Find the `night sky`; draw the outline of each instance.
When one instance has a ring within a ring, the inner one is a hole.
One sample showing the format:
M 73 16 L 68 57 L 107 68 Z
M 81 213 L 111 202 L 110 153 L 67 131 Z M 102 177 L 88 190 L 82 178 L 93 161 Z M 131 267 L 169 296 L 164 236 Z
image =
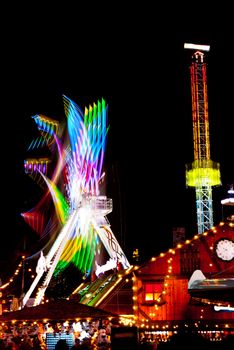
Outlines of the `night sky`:
M 53 13 L 43 12 L 40 17 L 35 9 L 23 24 L 16 25 L 12 39 L 6 46 L 2 68 L 5 73 L 2 83 L 2 110 L 4 123 L 2 129 L 2 155 L 5 167 L 2 172 L 3 194 L 2 222 L 5 226 L 1 233 L 1 256 L 4 264 L 15 259 L 20 252 L 38 239 L 21 218 L 20 213 L 30 209 L 40 196 L 37 186 L 23 171 L 23 160 L 28 157 L 27 148 L 32 139 L 38 135 L 36 126 L 31 117 L 38 113 L 60 121 L 65 120 L 62 95 L 66 95 L 83 108 L 103 97 L 108 104 L 109 130 L 105 163 L 107 174 L 107 197 L 113 198 L 113 212 L 108 216 L 113 232 L 129 258 L 137 246 L 141 255 L 147 258 L 172 245 L 172 227 L 182 226 L 186 228 L 186 236 L 191 238 L 196 232 L 195 190 L 185 187 L 185 164 L 193 161 L 193 148 L 189 66 L 192 52 L 183 48 L 185 42 L 211 45 L 211 49 L 206 58 L 208 65 L 208 90 L 211 154 L 211 159 L 220 163 L 222 186 L 213 190 L 215 225 L 222 220 L 221 200 L 226 195 L 228 184 L 233 183 L 233 62 L 228 46 L 231 34 L 228 24 L 219 26 L 215 18 L 205 21 L 203 17 L 195 21 L 191 18 L 183 22 L 169 19 L 165 13 L 165 21 L 159 22 L 160 12 L 156 14 L 149 9 L 137 8 L 133 16 L 130 8 L 122 12 L 119 8 L 108 9 L 104 12 L 87 9 L 72 11 L 60 9 L 61 14 L 51 17 Z

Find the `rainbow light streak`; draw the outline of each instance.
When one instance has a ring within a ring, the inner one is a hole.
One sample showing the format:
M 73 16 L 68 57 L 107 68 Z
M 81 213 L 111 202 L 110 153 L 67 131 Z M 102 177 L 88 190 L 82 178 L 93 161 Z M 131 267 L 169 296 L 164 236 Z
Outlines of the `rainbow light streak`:
M 51 193 L 58 219 L 60 220 L 61 224 L 65 224 L 69 214 L 69 206 L 64 197 L 55 184 L 46 177 L 43 175 L 42 175 L 49 188 L 50 192 Z
M 30 227 L 35 231 L 41 235 L 43 233 L 44 225 L 44 215 L 38 212 L 25 212 L 27 213 L 22 213 L 21 215 Z
M 24 217 L 32 220 L 37 218 L 41 209 L 48 205 L 48 198 L 53 200 L 56 215 L 56 219 L 62 227 L 66 226 L 70 214 L 75 210 L 79 208 L 79 214 L 75 220 L 73 231 L 69 233 L 69 236 L 54 272 L 55 274 L 66 268 L 72 262 L 81 272 L 91 271 L 91 269 L 99 240 L 97 232 L 92 225 L 95 215 L 90 206 L 90 202 L 84 198 L 99 195 L 99 183 L 103 176 L 102 171 L 104 157 L 106 144 L 106 137 L 109 129 L 107 126 L 107 108 L 104 98 L 83 111 L 71 100 L 67 97 L 63 96 L 65 114 L 67 118 L 67 128 L 69 140 L 62 141 L 58 136 L 58 123 L 42 115 L 37 115 L 33 117 L 48 147 L 53 142 L 57 144 L 58 160 L 51 179 L 44 175 L 42 171 L 37 166 L 34 170 L 39 172 L 47 185 L 48 191 L 44 197 L 34 209 L 34 212 L 24 213 Z M 46 257 L 50 260 L 55 252 L 58 244 L 56 243 Z M 33 171 L 34 163 L 25 165 L 27 172 Z
M 106 143 L 107 127 L 107 118 L 106 105 L 103 98 L 101 104 L 98 100 L 98 109 L 94 103 L 93 109 L 90 105 L 89 109 L 85 108 L 84 121 L 82 112 L 76 104 L 66 97 L 64 95 L 64 99 L 66 107 L 66 113 L 68 120 L 68 129 L 70 140 L 71 150 L 73 157 L 74 166 L 78 171 L 80 179 L 81 191 L 93 195 L 99 195 L 99 187 L 98 185 L 102 170 L 105 147 Z
M 43 196 L 38 204 L 32 209 L 29 212 L 21 214 L 25 220 L 35 231 L 41 235 L 43 234 L 43 226 L 45 222 L 44 214 L 46 210 L 45 209 L 48 205 L 49 197 L 48 195 L 54 199 L 56 198 L 56 192 L 54 188 L 53 188 L 58 181 L 64 166 L 64 152 L 61 143 L 56 134 L 53 134 L 54 138 L 56 142 L 57 147 L 59 156 L 59 160 L 56 166 L 51 180 L 47 179 L 47 183 L 45 180 L 46 178 L 44 176 L 44 181 L 46 182 L 48 189 L 47 193 Z M 24 161 L 25 172 L 29 174 L 40 174 L 43 178 L 43 174 L 46 175 L 47 171 L 47 164 L 51 161 L 47 158 L 40 158 L 38 159 L 28 159 Z M 62 211 L 57 204 L 59 201 L 54 200 L 55 207 L 59 222 L 62 223 L 65 219 L 65 215 Z M 41 221 L 41 226 L 38 226 L 37 221 L 38 216 Z M 60 198 L 60 203 L 61 205 L 62 200 L 64 201 L 66 200 Z M 66 186 L 66 178 L 64 178 L 64 182 Z M 63 195 L 60 192 L 60 197 Z M 34 219 L 35 222 L 33 222 L 33 217 Z M 52 182 L 54 184 L 52 187 Z M 47 227 L 44 228 L 47 229 Z
M 43 136 L 39 137 L 32 141 L 28 148 L 28 150 L 37 148 L 45 146 L 46 143 L 47 145 L 47 140 L 43 137 L 41 137 Z
M 67 166 L 68 176 L 68 195 L 70 195 L 70 201 L 74 206 L 74 201 L 77 200 L 75 208 L 80 202 L 83 194 L 88 194 L 95 195 L 99 194 L 99 182 L 102 169 L 106 140 L 107 130 L 107 115 L 105 102 L 102 98 L 102 105 L 99 101 L 97 106 L 94 102 L 93 107 L 85 108 L 85 113 L 83 114 L 79 107 L 71 100 L 64 96 L 65 111 L 68 122 L 68 129 L 71 151 L 71 156 L 68 160 L 69 162 Z M 56 269 L 56 271 L 67 266 L 68 263 L 72 262 L 83 272 L 90 271 L 95 253 L 97 241 L 97 234 L 91 224 L 91 213 L 87 203 L 79 209 L 79 228 L 75 230 L 66 246 Z M 76 192 L 77 199 L 71 197 Z
M 30 147 L 29 145 L 28 150 L 45 146 L 46 143 L 49 147 L 53 142 L 54 140 L 53 136 L 58 132 L 58 128 L 59 126 L 58 122 L 47 117 L 46 116 L 37 114 L 38 115 L 36 115 L 32 117 L 37 125 L 38 129 L 41 133 L 41 137 L 31 142 Z
M 39 131 L 43 132 L 43 136 L 45 135 L 44 133 L 46 133 L 49 141 L 49 135 L 52 136 L 56 133 L 58 132 L 58 122 L 55 121 L 43 115 L 39 114 L 36 115 L 32 117 L 37 125 L 39 130 Z
M 42 174 L 46 174 L 47 170 L 47 164 L 49 163 L 49 159 L 47 158 L 42 158 L 38 159 L 28 159 L 24 161 L 24 168 L 26 173 L 32 173 L 39 172 L 37 171 L 44 173 Z

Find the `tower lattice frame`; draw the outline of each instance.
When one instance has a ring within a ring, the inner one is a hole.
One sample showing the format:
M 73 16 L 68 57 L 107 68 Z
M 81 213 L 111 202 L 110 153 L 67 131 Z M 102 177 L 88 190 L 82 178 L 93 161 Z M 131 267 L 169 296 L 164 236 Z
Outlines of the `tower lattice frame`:
M 193 163 L 186 165 L 186 185 L 190 187 L 195 187 L 196 195 L 196 201 L 197 223 L 198 233 L 202 233 L 213 227 L 213 213 L 212 186 L 221 185 L 220 174 L 220 168 L 219 163 L 213 162 L 210 157 L 210 144 L 209 129 L 208 106 L 207 81 L 207 66 L 204 60 L 204 53 L 199 50 L 192 55 L 192 63 L 190 67 L 191 88 L 192 108 L 193 130 L 194 158 Z

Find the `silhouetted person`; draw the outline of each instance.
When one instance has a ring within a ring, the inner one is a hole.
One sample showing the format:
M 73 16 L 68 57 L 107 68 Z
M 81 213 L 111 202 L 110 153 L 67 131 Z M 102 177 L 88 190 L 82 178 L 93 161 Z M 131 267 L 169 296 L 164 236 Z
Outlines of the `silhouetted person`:
M 81 343 L 79 338 L 75 338 L 75 342 L 71 349 L 71 350 L 80 349 L 80 343 Z
M 55 350 L 69 350 L 69 347 L 65 339 L 60 339 L 55 346 Z

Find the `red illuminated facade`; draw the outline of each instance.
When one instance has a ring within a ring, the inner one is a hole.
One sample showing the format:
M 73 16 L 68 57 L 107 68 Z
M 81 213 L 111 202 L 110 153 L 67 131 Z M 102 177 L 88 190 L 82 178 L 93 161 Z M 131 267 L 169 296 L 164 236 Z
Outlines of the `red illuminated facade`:
M 201 234 L 196 235 L 191 239 L 178 244 L 177 246 L 155 257 L 143 265 L 134 269 L 131 273 L 123 276 L 125 289 L 121 288 L 112 291 L 102 302 L 99 307 L 123 314 L 133 314 L 135 321 L 138 326 L 161 329 L 177 327 L 181 324 L 196 328 L 203 327 L 215 328 L 216 327 L 229 327 L 234 328 L 234 312 L 226 311 L 215 311 L 214 306 L 216 305 L 225 307 L 234 306 L 234 251 L 225 257 L 217 249 L 217 243 L 223 240 L 228 241 L 234 244 L 234 223 L 227 221 Z M 205 277 L 205 288 L 201 288 L 197 294 L 188 289 L 189 281 L 194 271 L 201 271 Z M 219 281 L 227 281 L 226 287 Z M 127 301 L 128 302 L 124 302 L 124 295 Z M 223 250 L 225 251 L 226 245 Z

